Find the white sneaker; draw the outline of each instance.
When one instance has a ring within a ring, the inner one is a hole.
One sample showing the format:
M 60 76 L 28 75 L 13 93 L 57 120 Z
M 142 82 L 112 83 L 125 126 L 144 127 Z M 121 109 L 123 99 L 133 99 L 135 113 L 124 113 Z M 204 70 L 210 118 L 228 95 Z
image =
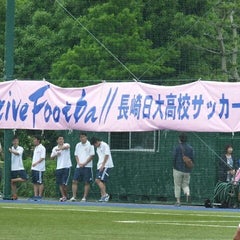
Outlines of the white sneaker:
M 73 196 L 70 200 L 70 201 L 75 202 L 76 200 Z
M 67 198 L 66 197 L 62 197 L 58 200 L 61 202 L 63 202 L 67 201 Z
M 104 201 L 107 202 L 108 202 L 110 197 L 107 193 L 104 197 Z
M 103 202 L 103 197 L 102 197 L 97 201 L 99 202 Z
M 86 202 L 86 198 L 82 198 L 81 201 L 82 202 Z
M 102 197 L 97 201 L 102 202 L 108 202 L 110 197 L 107 193 L 106 195 Z

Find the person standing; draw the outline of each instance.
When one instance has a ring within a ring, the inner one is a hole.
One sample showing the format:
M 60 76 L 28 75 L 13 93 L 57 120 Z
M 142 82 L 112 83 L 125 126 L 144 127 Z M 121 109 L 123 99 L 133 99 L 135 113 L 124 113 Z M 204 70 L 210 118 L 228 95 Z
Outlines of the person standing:
M 31 166 L 32 174 L 32 180 L 34 191 L 34 196 L 33 200 L 37 201 L 42 199 L 44 187 L 43 180 L 43 176 L 45 169 L 45 165 L 46 151 L 45 147 L 41 144 L 41 137 L 39 136 L 34 136 L 33 140 L 34 148 L 33 156 L 32 161 L 32 168 Z
M 190 177 L 191 169 L 187 167 L 184 161 L 183 160 L 183 155 L 188 157 L 193 161 L 194 156 L 194 152 L 192 146 L 190 146 L 187 142 L 187 136 L 184 132 L 179 135 L 179 143 L 175 148 L 173 152 L 173 170 L 174 186 L 174 190 L 176 201 L 176 206 L 181 206 L 180 195 L 181 197 L 181 188 L 186 196 L 186 200 L 189 201 L 190 195 L 190 190 L 189 186 L 190 182 Z
M 233 155 L 233 149 L 232 145 L 227 145 L 225 148 L 225 152 L 224 154 L 219 161 L 218 174 L 219 180 L 223 182 L 229 182 L 234 181 L 234 179 L 237 167 L 237 163 L 236 160 Z
M 83 180 L 84 184 L 84 193 L 81 201 L 84 202 L 86 201 L 90 188 L 90 184 L 92 181 L 92 161 L 95 154 L 94 148 L 90 143 L 88 140 L 87 135 L 86 133 L 80 133 L 80 142 L 76 144 L 75 151 L 76 167 L 72 183 L 72 191 L 73 195 L 70 201 L 76 201 L 77 196 L 78 182 Z
M 16 136 L 15 136 L 12 141 L 12 147 L 8 149 L 11 154 L 11 184 L 12 196 L 12 200 L 16 200 L 18 199 L 17 192 L 17 185 L 16 187 L 17 182 L 25 182 L 27 179 L 27 174 L 24 168 L 22 157 L 24 151 L 23 147 L 19 146 L 19 138 Z
M 56 175 L 56 182 L 59 187 L 61 193 L 61 197 L 59 201 L 63 202 L 67 201 L 67 189 L 68 181 L 70 176 L 70 172 L 72 164 L 70 154 L 70 146 L 68 143 L 64 143 L 64 137 L 62 136 L 58 136 L 57 141 L 57 146 L 55 146 L 52 150 L 52 152 L 50 157 L 57 160 Z
M 101 193 L 101 197 L 99 200 L 99 202 L 108 202 L 110 197 L 108 193 L 106 191 L 106 183 L 109 177 L 109 173 L 110 171 L 114 166 L 111 154 L 109 145 L 106 143 L 95 137 L 94 136 L 91 140 L 91 144 L 95 146 L 97 150 L 98 157 L 97 170 L 95 182 L 96 182 L 99 188 Z

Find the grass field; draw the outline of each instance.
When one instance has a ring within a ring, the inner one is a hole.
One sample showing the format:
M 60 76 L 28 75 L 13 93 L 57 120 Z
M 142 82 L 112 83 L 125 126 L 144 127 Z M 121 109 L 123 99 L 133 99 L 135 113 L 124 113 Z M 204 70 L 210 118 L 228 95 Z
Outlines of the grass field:
M 50 240 L 75 239 L 108 239 L 113 240 L 118 239 L 143 240 L 147 239 L 150 240 L 161 239 L 166 240 L 181 239 L 188 240 L 193 239 L 210 240 L 231 240 L 240 220 L 239 211 L 215 211 L 211 210 L 207 211 L 195 211 L 176 209 L 154 209 L 123 207 L 106 207 L 106 205 L 90 206 L 88 204 L 82 205 L 47 204 L 15 203 L 5 203 L 3 200 L 0 204 L 0 238 L 5 240 L 12 239 Z

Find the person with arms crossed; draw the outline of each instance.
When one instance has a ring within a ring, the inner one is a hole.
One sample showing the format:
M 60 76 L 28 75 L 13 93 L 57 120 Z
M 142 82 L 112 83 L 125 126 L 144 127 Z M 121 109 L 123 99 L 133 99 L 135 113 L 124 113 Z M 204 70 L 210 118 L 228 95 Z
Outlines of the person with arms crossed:
M 33 200 L 37 201 L 42 199 L 44 187 L 43 180 L 43 176 L 45 169 L 45 165 L 46 151 L 45 147 L 41 144 L 41 137 L 39 136 L 34 136 L 33 140 L 34 148 L 33 156 L 32 161 L 32 166 L 31 171 L 32 169 L 32 180 L 34 191 L 34 196 L 32 200 Z
M 114 167 L 111 154 L 110 149 L 108 144 L 95 137 L 94 136 L 91 140 L 91 144 L 95 146 L 97 149 L 98 159 L 97 168 L 97 172 L 95 181 L 97 184 L 99 188 L 101 193 L 101 197 L 99 200 L 99 202 L 108 202 L 110 197 L 108 193 L 106 191 L 106 183 L 108 179 L 110 170 Z
M 27 179 L 27 174 L 24 168 L 22 157 L 24 151 L 23 147 L 19 146 L 19 138 L 15 136 L 12 141 L 12 147 L 8 149 L 11 154 L 11 184 L 12 196 L 12 200 L 16 200 L 18 199 L 17 192 L 17 182 L 25 182 Z
M 72 164 L 70 154 L 70 146 L 68 143 L 64 143 L 64 137 L 62 136 L 58 136 L 57 141 L 58 146 L 53 147 L 52 152 L 50 157 L 57 160 L 56 175 L 56 182 L 59 187 L 61 193 L 61 197 L 59 201 L 63 202 L 67 201 L 67 189 L 68 181 L 70 176 L 70 172 Z
M 84 202 L 86 201 L 90 188 L 90 184 L 92 180 L 92 161 L 95 154 L 94 148 L 90 143 L 88 140 L 87 135 L 86 133 L 80 133 L 80 142 L 76 144 L 75 151 L 76 167 L 72 183 L 72 191 L 73 195 L 70 201 L 76 201 L 77 195 L 78 183 L 79 181 L 83 181 L 85 185 L 84 186 L 84 193 L 81 201 Z

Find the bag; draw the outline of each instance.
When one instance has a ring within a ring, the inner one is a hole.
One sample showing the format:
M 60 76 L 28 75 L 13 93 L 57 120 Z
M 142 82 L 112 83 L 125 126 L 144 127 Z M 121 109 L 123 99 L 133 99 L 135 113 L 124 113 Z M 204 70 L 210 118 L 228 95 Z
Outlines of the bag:
M 193 161 L 191 160 L 192 159 L 187 156 L 183 155 L 183 160 L 187 168 L 192 169 L 194 166 Z
M 180 147 L 181 145 L 182 152 L 182 156 L 183 162 L 184 162 L 186 167 L 190 169 L 192 169 L 194 166 L 192 159 L 185 155 L 184 154 L 184 149 L 181 143 Z

